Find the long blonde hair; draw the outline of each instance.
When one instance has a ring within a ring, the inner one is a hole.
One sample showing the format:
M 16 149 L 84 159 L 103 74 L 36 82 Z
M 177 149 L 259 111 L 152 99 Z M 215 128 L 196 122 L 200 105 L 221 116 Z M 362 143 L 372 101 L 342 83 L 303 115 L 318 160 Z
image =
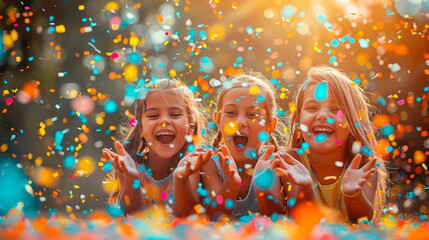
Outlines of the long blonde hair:
M 303 102 L 303 98 L 306 90 L 311 85 L 326 82 L 328 86 L 328 93 L 332 98 L 342 112 L 350 132 L 347 144 L 347 159 L 351 160 L 355 155 L 352 151 L 352 143 L 359 141 L 362 147 L 366 149 L 365 153 L 371 157 L 376 157 L 380 159 L 383 156 L 376 156 L 377 152 L 377 133 L 374 126 L 370 120 L 370 116 L 376 113 L 376 108 L 370 105 L 363 89 L 350 79 L 343 71 L 327 66 L 322 65 L 310 68 L 308 72 L 308 78 L 299 88 L 296 95 L 294 104 L 296 109 L 290 116 L 288 125 L 291 130 L 287 143 L 287 148 L 290 149 L 300 148 L 304 140 L 298 125 Z M 388 176 L 384 160 L 377 160 L 377 166 L 378 180 L 375 198 L 374 199 L 374 215 L 371 221 L 375 222 L 379 220 L 386 203 L 387 180 Z M 369 161 L 368 156 L 362 159 L 361 165 Z
M 263 102 L 264 106 L 267 116 L 266 122 L 267 126 L 271 124 L 275 117 L 275 113 L 277 106 L 275 95 L 275 91 L 272 85 L 268 84 L 268 80 L 261 74 L 257 72 L 249 71 L 244 74 L 233 76 L 228 80 L 230 87 L 228 88 L 223 87 L 218 95 L 216 108 L 215 115 L 219 116 L 220 112 L 222 111 L 223 105 L 223 98 L 230 89 L 244 87 L 251 87 L 256 86 L 260 94 L 262 94 L 264 98 Z M 274 130 L 273 134 L 269 134 L 269 143 L 275 146 L 276 150 L 279 149 L 279 141 L 283 142 L 281 139 L 282 135 L 275 133 L 278 129 L 282 127 L 282 123 L 279 121 L 277 121 L 277 125 Z M 213 143 L 213 147 L 216 148 L 218 147 L 222 137 L 220 129 L 219 128 Z
M 119 138 L 124 145 L 124 147 L 127 152 L 137 164 L 145 164 L 150 160 L 146 157 L 141 157 L 143 152 L 148 148 L 148 146 L 145 140 L 141 138 L 143 127 L 142 117 L 146 107 L 145 98 L 149 91 L 157 91 L 161 94 L 166 94 L 171 93 L 175 94 L 179 97 L 183 97 L 184 102 L 184 106 L 188 120 L 193 128 L 193 144 L 197 144 L 201 138 L 200 135 L 200 131 L 204 123 L 203 117 L 198 110 L 199 109 L 197 101 L 195 101 L 194 95 L 190 89 L 187 86 L 175 79 L 162 78 L 154 81 L 149 81 L 142 87 L 138 89 L 139 93 L 135 103 L 135 118 L 137 121 L 136 127 L 130 127 L 128 121 L 124 122 L 121 127 L 119 133 Z M 180 160 L 180 158 L 175 158 L 171 163 L 167 171 L 170 171 L 175 168 Z M 190 143 L 186 142 L 181 151 L 184 155 L 187 147 Z M 117 195 L 119 191 L 115 191 L 110 197 L 112 201 Z M 116 179 L 116 174 L 114 174 Z

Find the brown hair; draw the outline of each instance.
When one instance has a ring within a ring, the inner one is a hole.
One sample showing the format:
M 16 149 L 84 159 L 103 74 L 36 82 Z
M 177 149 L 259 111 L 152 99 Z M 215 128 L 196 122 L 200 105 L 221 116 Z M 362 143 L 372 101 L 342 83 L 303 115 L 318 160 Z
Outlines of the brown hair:
M 223 88 L 218 95 L 218 98 L 216 108 L 215 115 L 219 116 L 223 106 L 223 98 L 230 89 L 244 87 L 250 87 L 254 86 L 258 87 L 259 91 L 264 97 L 264 106 L 267 115 L 266 124 L 271 124 L 275 116 L 275 111 L 277 107 L 275 96 L 275 91 L 272 85 L 268 84 L 268 80 L 261 73 L 249 71 L 244 74 L 235 76 L 234 76 L 229 80 L 230 86 L 229 88 Z M 279 147 L 278 141 L 281 136 L 280 134 L 274 134 L 274 131 L 273 134 L 269 134 L 269 140 L 270 144 L 274 145 L 277 151 Z M 222 138 L 221 130 L 220 132 L 219 128 L 213 143 L 213 147 L 218 148 Z M 281 124 L 279 120 L 275 129 L 278 129 Z M 275 135 L 276 137 L 272 136 Z
M 370 116 L 376 113 L 377 109 L 370 105 L 363 89 L 350 79 L 343 71 L 327 66 L 322 65 L 310 68 L 308 72 L 308 78 L 298 89 L 295 99 L 296 110 L 290 116 L 288 125 L 291 130 L 287 143 L 287 148 L 290 149 L 300 148 L 304 140 L 298 125 L 303 102 L 303 98 L 306 90 L 310 85 L 322 82 L 326 82 L 328 86 L 328 94 L 332 96 L 333 100 L 341 110 L 346 121 L 350 133 L 347 145 L 347 157 L 350 161 L 355 155 L 352 151 L 352 145 L 355 141 L 359 141 L 362 147 L 366 146 L 371 150 L 371 154 L 376 154 L 377 145 L 375 128 L 370 120 Z M 386 198 L 387 182 L 388 177 L 385 163 L 382 159 L 377 165 L 378 180 L 375 198 L 374 199 L 374 214 L 372 221 L 374 222 L 380 219 L 385 203 Z M 364 164 L 370 160 L 365 156 L 360 164 Z M 382 156 L 374 156 L 380 159 Z M 354 125 L 359 123 L 358 127 Z
M 135 118 L 137 123 L 135 127 L 130 127 L 128 121 L 124 121 L 121 125 L 118 138 L 124 143 L 124 147 L 127 152 L 137 164 L 145 164 L 146 166 L 149 160 L 145 155 L 143 159 L 141 152 L 148 148 L 146 141 L 141 137 L 143 128 L 142 116 L 146 108 L 145 98 L 149 91 L 157 91 L 162 94 L 170 93 L 175 94 L 179 97 L 183 97 L 187 116 L 192 127 L 193 125 L 193 141 L 200 139 L 200 130 L 204 122 L 203 118 L 198 109 L 198 105 L 194 98 L 194 95 L 190 89 L 176 79 L 170 79 L 164 78 L 153 81 L 146 82 L 145 86 L 138 89 L 138 96 L 135 102 Z M 171 161 L 170 167 L 166 170 L 167 172 L 171 171 L 170 169 L 175 168 L 180 160 L 180 156 Z M 184 153 L 190 143 L 186 142 L 184 146 L 180 152 Z M 111 199 L 115 198 L 119 192 L 117 191 L 111 195 Z M 116 179 L 116 174 L 114 174 Z

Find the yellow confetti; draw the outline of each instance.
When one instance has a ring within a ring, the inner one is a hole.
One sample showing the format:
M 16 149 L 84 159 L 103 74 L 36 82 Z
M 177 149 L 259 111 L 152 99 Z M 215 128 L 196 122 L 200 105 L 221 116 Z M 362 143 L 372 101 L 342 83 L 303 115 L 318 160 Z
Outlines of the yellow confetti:
M 55 28 L 56 32 L 59 33 L 64 33 L 65 31 L 66 30 L 64 25 L 57 25 Z
M 54 177 L 58 177 L 59 176 L 58 172 L 54 172 L 53 175 Z
M 80 11 L 81 11 L 85 9 L 85 6 L 83 5 L 79 5 L 78 8 Z
M 323 178 L 325 179 L 323 180 L 332 180 L 330 179 L 335 180 L 337 179 L 337 176 L 327 176 Z
M 79 189 L 80 187 L 78 185 L 74 185 L 74 188 Z
M 259 92 L 259 88 L 256 86 L 254 86 L 249 89 L 250 94 L 258 94 Z
M 229 121 L 231 122 L 227 122 L 224 126 L 224 130 L 226 134 L 226 135 L 231 136 L 235 134 L 238 129 L 238 124 L 234 121 Z

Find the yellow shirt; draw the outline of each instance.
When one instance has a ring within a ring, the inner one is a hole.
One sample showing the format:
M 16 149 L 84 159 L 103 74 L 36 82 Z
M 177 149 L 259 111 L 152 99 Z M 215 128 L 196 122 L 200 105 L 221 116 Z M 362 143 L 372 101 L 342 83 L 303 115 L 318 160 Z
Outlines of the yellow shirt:
M 316 202 L 321 206 L 326 206 L 336 210 L 339 210 L 344 217 L 344 221 L 348 221 L 347 214 L 345 207 L 344 200 L 341 193 L 340 194 L 340 189 L 342 181 L 344 174 L 344 168 L 341 174 L 334 183 L 328 185 L 324 185 L 320 184 L 316 177 L 313 173 L 309 159 L 307 154 L 305 153 L 300 155 L 299 154 L 301 162 L 306 168 L 309 172 L 311 174 L 314 186 L 314 193 L 316 197 Z

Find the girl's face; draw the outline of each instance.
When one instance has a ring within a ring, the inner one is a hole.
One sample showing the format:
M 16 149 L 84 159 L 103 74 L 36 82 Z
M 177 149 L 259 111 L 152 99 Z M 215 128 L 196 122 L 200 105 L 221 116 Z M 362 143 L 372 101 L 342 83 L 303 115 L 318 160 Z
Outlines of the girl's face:
M 172 92 L 160 90 L 149 91 L 145 99 L 146 107 L 145 111 L 143 111 L 142 122 L 142 135 L 145 139 L 149 147 L 150 151 L 163 158 L 171 158 L 182 149 L 186 141 L 185 135 L 193 135 L 193 127 L 189 121 L 188 114 L 185 108 L 185 103 L 183 97 Z
M 222 134 L 223 139 L 233 158 L 237 161 L 243 161 L 249 159 L 245 156 L 245 149 L 250 148 L 257 152 L 261 144 L 258 138 L 258 134 L 263 131 L 267 131 L 267 127 L 269 123 L 266 122 L 267 116 L 264 110 L 264 103 L 257 101 L 258 94 L 250 94 L 249 87 L 240 87 L 230 89 L 223 97 L 223 103 L 220 114 L 216 118 L 216 123 Z
M 315 91 L 317 84 L 312 84 L 307 87 L 303 97 L 303 103 L 300 115 L 299 114 L 302 134 L 305 141 L 309 144 L 310 150 L 322 153 L 326 153 L 346 146 L 346 142 L 349 135 L 349 131 L 348 127 L 343 127 L 346 121 L 340 110 L 331 97 L 328 92 L 327 98 L 323 101 L 319 101 L 315 99 Z

